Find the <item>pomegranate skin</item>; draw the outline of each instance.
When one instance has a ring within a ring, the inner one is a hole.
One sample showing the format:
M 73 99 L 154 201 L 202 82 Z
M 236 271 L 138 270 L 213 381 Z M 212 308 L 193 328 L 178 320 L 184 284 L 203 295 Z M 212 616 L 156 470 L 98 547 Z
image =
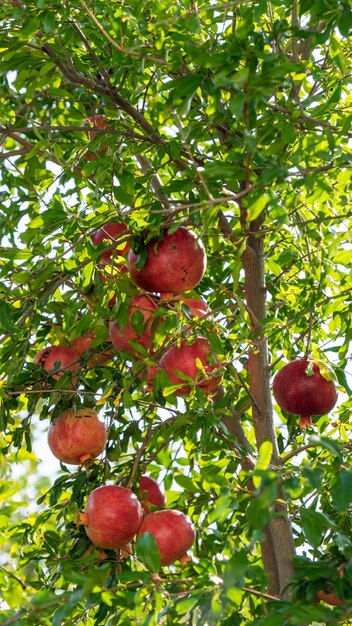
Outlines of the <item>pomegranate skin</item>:
M 100 229 L 94 232 L 91 236 L 91 241 L 94 246 L 97 246 L 106 240 L 112 242 L 120 235 L 123 233 L 127 234 L 128 231 L 124 223 L 107 223 Z M 101 262 L 115 265 L 116 267 L 120 267 L 120 265 L 115 263 L 113 259 L 114 254 L 114 250 L 109 250 L 101 255 Z M 129 249 L 129 244 L 130 243 L 126 242 L 123 248 L 118 250 L 118 255 L 123 256 Z
M 83 355 L 85 353 L 89 350 L 91 344 L 95 337 L 95 335 L 89 331 L 87 331 L 84 335 L 77 337 L 70 342 L 70 347 L 77 351 L 79 355 Z
M 169 234 L 165 228 L 163 232 L 163 240 L 153 239 L 146 246 L 148 257 L 143 268 L 139 270 L 135 267 L 139 256 L 130 250 L 128 256 L 128 266 L 132 281 L 146 291 L 163 293 L 178 294 L 194 288 L 203 277 L 206 267 L 206 255 L 203 243 L 194 232 L 180 225 L 177 230 Z
M 311 426 L 311 416 L 329 413 L 335 405 L 337 398 L 337 393 L 334 382 L 328 380 L 321 375 L 317 364 L 306 359 L 298 359 L 289 363 L 279 370 L 275 376 L 273 382 L 273 393 L 276 401 L 280 408 L 290 413 L 300 416 L 300 427 Z M 313 371 L 313 375 L 307 375 L 306 370 L 312 364 Z
M 127 325 L 122 329 L 113 321 L 109 323 L 109 329 L 110 339 L 116 350 L 126 349 L 133 355 L 138 358 L 138 353 L 129 343 L 131 340 L 136 342 L 145 348 L 149 347 L 152 340 L 154 327 L 153 322 L 157 319 L 153 316 L 157 308 L 157 301 L 151 297 L 144 294 L 139 294 L 132 297 L 129 308 Z M 142 334 L 140 336 L 132 325 L 132 316 L 136 311 L 140 311 L 144 319 L 144 326 Z
M 206 338 L 202 337 L 198 337 L 192 344 L 185 341 L 181 342 L 180 346 L 173 346 L 166 351 L 161 358 L 159 365 L 165 371 L 173 385 L 181 384 L 186 382 L 175 372 L 178 370 L 194 380 L 197 386 L 207 393 L 216 388 L 222 379 L 222 375 L 211 376 L 211 373 L 221 365 L 217 359 L 215 364 L 210 364 L 207 360 L 207 356 L 212 353 L 210 345 Z M 187 383 L 174 391 L 174 395 L 181 396 L 186 395 L 190 392 L 191 386 Z M 197 366 L 197 359 L 199 359 L 207 375 L 206 379 Z
M 90 349 L 91 344 L 95 338 L 95 334 L 89 331 L 88 330 L 85 334 L 74 339 L 70 343 L 70 347 L 76 350 L 82 358 Z M 112 360 L 113 356 L 113 349 L 102 350 L 97 348 L 92 350 L 92 355 L 88 358 L 87 363 L 87 368 L 93 368 L 100 365 L 104 364 Z
M 49 429 L 48 436 L 48 444 L 51 451 L 56 458 L 65 463 L 74 465 L 78 465 L 87 461 L 95 458 L 101 454 L 105 447 L 107 439 L 107 434 L 105 424 L 99 420 L 98 415 L 94 410 L 87 408 L 82 408 L 77 411 L 67 410 L 61 413 L 58 418 L 54 420 Z
M 146 532 L 150 532 L 154 537 L 158 545 L 160 553 L 160 562 L 162 566 L 169 565 L 182 557 L 193 544 L 195 540 L 195 532 L 194 527 L 190 520 L 181 512 L 173 509 L 163 509 L 165 510 L 152 512 L 145 516 L 138 533 L 138 537 Z
M 204 300 L 195 298 L 194 297 L 186 298 L 182 296 L 176 296 L 175 299 L 181 301 L 184 306 L 185 304 L 188 308 L 192 317 L 200 318 L 207 314 L 209 310 L 207 304 Z
M 69 347 L 63 346 L 52 346 L 50 351 L 48 353 L 43 364 L 44 369 L 49 372 L 54 369 L 55 363 L 59 362 L 60 366 L 58 372 L 53 375 L 53 378 L 58 379 L 64 372 L 71 371 L 76 371 L 80 369 L 79 357 L 79 353 L 74 349 Z
M 143 515 L 141 505 L 134 493 L 129 489 L 115 485 L 104 485 L 93 490 L 89 495 L 87 499 L 85 511 L 81 516 L 81 522 L 84 523 L 86 532 L 91 541 L 97 546 L 104 549 L 114 549 L 122 547 L 129 543 L 136 534 L 141 524 Z
M 47 357 L 54 346 L 47 346 L 39 351 L 34 358 L 33 361 L 35 364 L 43 367 Z
M 143 509 L 146 514 L 150 513 L 150 509 L 148 503 L 161 508 L 165 507 L 166 501 L 165 493 L 161 490 L 160 486 L 156 480 L 152 478 L 142 474 L 139 484 L 139 491 L 141 503 Z
M 323 591 L 318 591 L 316 595 L 318 600 L 326 603 L 332 606 L 339 606 L 342 604 L 342 600 L 339 599 L 334 591 L 327 592 Z

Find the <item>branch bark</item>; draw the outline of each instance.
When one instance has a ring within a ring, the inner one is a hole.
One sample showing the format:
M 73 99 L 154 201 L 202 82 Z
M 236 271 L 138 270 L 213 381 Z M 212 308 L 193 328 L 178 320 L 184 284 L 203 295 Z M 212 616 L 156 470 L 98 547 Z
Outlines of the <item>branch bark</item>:
M 246 217 L 246 208 L 241 205 L 241 221 L 243 229 L 247 231 L 247 241 L 243 256 L 243 265 L 245 277 L 245 290 L 247 306 L 254 312 L 255 318 L 250 319 L 253 343 L 248 356 L 248 368 L 250 375 L 250 394 L 253 399 L 252 406 L 252 416 L 258 450 L 264 441 L 270 441 L 273 447 L 272 462 L 274 466 L 280 466 L 280 460 L 274 428 L 270 384 L 270 369 L 268 361 L 268 345 L 263 329 L 263 322 L 266 317 L 266 299 L 264 257 L 264 236 L 261 230 L 264 223 L 264 212 L 255 220 L 248 223 Z M 265 539 L 262 544 L 262 554 L 265 569 L 269 577 L 269 594 L 286 597 L 285 589 L 292 578 L 292 556 L 295 552 L 292 531 L 283 492 L 281 492 L 275 509 L 278 516 L 265 529 Z

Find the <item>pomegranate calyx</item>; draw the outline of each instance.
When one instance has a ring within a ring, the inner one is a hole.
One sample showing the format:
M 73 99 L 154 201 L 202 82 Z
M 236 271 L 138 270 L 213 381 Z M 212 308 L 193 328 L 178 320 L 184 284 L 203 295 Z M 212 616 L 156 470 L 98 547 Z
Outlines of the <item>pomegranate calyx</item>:
M 79 456 L 79 460 L 81 464 L 85 464 L 93 459 L 89 453 L 86 453 Z
M 186 565 L 192 561 L 192 558 L 186 553 L 182 555 L 178 560 L 181 565 L 181 567 L 185 567 Z
M 88 526 L 89 522 L 89 517 L 87 513 L 85 512 L 79 512 L 77 516 L 76 524 L 79 525 L 83 525 Z
M 306 428 L 313 428 L 313 424 L 311 418 L 311 416 L 302 416 L 301 414 L 299 421 L 300 428 L 303 430 Z

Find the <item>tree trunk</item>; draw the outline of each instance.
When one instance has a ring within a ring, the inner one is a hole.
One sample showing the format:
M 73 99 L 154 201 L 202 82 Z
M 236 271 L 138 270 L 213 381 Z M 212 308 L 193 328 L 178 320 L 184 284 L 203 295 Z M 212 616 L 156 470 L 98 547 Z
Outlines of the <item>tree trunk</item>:
M 264 441 L 270 441 L 273 447 L 272 462 L 274 466 L 280 466 L 280 459 L 274 427 L 270 383 L 270 369 L 268 361 L 268 344 L 262 326 L 266 316 L 266 299 L 264 253 L 264 235 L 260 232 L 264 221 L 264 214 L 252 222 L 248 222 L 246 218 L 246 209 L 241 207 L 241 223 L 247 234 L 246 246 L 243 256 L 243 265 L 245 276 L 245 291 L 247 307 L 250 312 L 250 321 L 253 345 L 249 352 L 248 359 L 248 369 L 250 376 L 249 388 L 251 397 L 253 425 L 258 449 Z M 284 591 L 292 576 L 292 556 L 295 551 L 290 521 L 287 512 L 283 490 L 279 495 L 280 501 L 276 506 L 276 511 L 282 514 L 265 527 L 265 539 L 262 543 L 262 554 L 264 566 L 269 578 L 269 593 L 273 595 L 287 597 Z

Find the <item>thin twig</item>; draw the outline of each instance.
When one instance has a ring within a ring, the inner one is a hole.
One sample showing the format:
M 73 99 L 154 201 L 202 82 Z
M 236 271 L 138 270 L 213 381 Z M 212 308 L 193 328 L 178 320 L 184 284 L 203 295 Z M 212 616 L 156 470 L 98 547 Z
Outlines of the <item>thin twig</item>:
M 166 60 L 160 57 L 150 56 L 144 54 L 133 50 L 128 50 L 117 44 L 115 40 L 110 36 L 99 21 L 94 14 L 88 7 L 84 0 L 79 0 L 81 6 L 85 9 L 87 13 L 94 22 L 97 27 L 104 36 L 110 43 L 114 47 L 120 52 L 127 55 L 133 56 L 156 63 L 162 65 L 166 65 Z

